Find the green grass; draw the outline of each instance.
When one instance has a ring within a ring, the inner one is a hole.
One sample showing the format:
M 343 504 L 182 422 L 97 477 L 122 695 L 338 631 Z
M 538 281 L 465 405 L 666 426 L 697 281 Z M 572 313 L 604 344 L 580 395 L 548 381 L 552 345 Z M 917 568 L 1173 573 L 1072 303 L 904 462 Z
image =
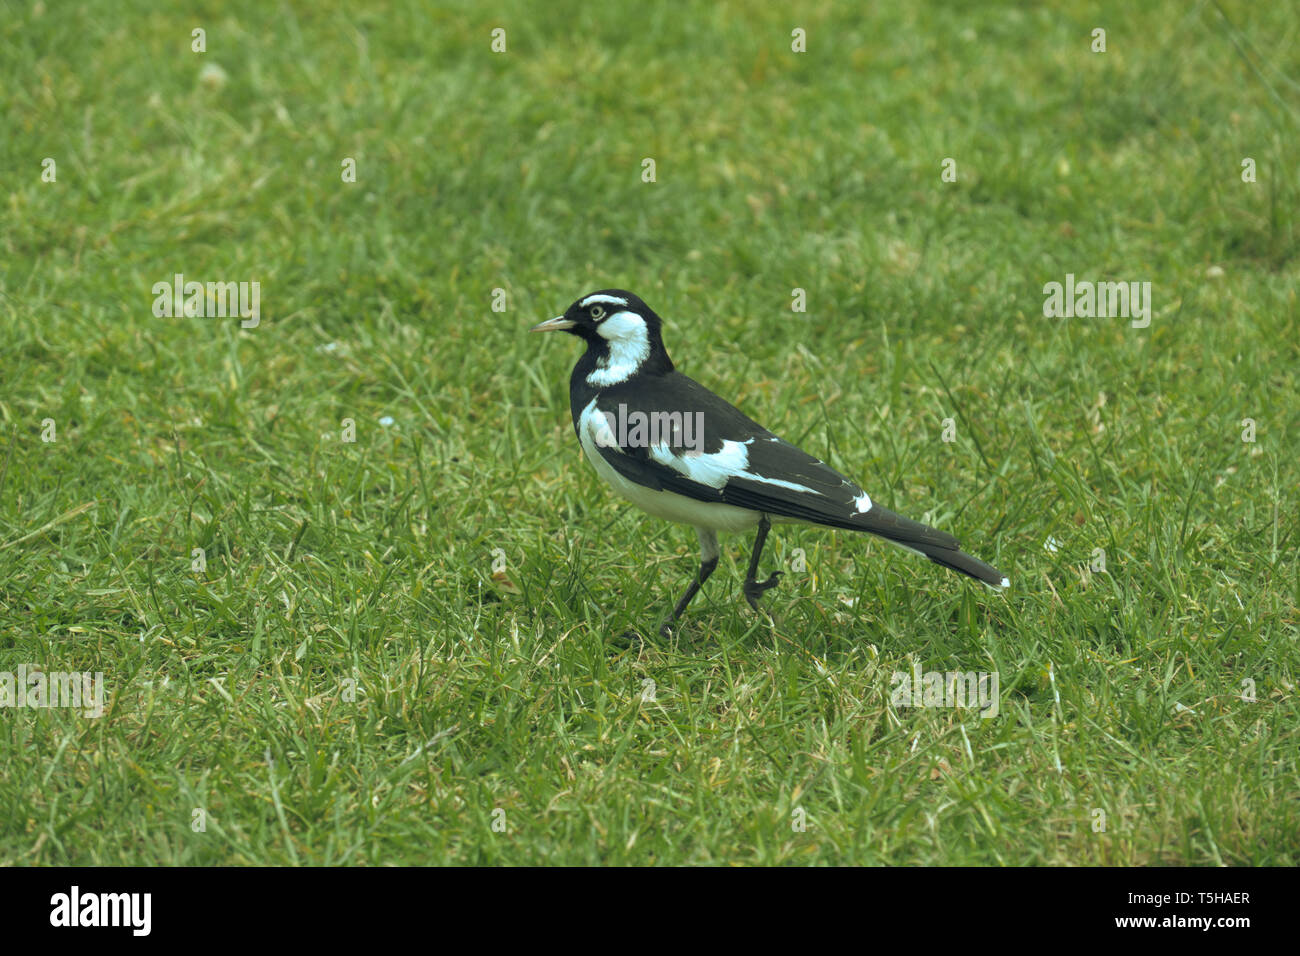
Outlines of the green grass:
M 0 864 L 288 863 L 1289 864 L 1300 862 L 1297 280 L 1300 275 L 1300 16 L 1288 4 L 1084 4 L 632 4 L 395 5 L 210 3 L 184 15 L 141 2 L 24 3 L 0 2 L 0 171 L 0 667 L 104 672 L 109 701 L 99 720 L 64 710 L 0 710 Z M 650 637 L 697 563 L 692 531 L 643 519 L 608 493 L 578 456 L 566 389 L 578 343 L 523 333 L 586 291 L 630 287 L 660 311 L 677 365 L 777 431 L 862 481 L 876 501 L 949 530 L 1015 580 L 1005 597 L 863 537 L 778 525 L 763 565 L 788 571 L 760 618 L 739 597 L 749 539 L 725 538 L 723 560 L 674 641 Z M 1154 321 L 1043 318 L 1043 285 L 1066 277 L 1152 282 Z M 153 317 L 151 286 L 179 272 L 199 281 L 260 281 L 262 321 Z M 890 674 L 912 669 L 998 672 L 1001 712 L 890 707 Z M 790 52 L 792 28 L 807 29 L 808 53 Z M 507 29 L 507 53 L 490 52 L 492 28 Z M 1107 53 L 1089 51 L 1096 26 L 1107 28 Z M 190 52 L 193 28 L 206 28 L 207 53 Z M 791 289 L 807 290 L 807 313 L 791 312 Z M 357 159 L 357 183 L 340 181 L 344 157 Z M 1241 181 L 1242 157 L 1257 161 L 1258 182 Z M 57 182 L 41 182 L 42 158 L 57 160 Z M 958 182 L 940 181 L 943 158 L 956 159 Z

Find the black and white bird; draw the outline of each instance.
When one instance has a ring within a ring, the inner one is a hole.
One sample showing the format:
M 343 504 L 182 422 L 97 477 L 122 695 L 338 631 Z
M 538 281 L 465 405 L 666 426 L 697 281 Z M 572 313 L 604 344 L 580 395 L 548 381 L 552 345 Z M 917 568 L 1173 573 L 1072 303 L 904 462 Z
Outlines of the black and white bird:
M 779 583 L 780 571 L 760 582 L 755 575 L 771 522 L 792 521 L 871 533 L 998 589 L 1010 586 L 1006 575 L 963 551 L 954 536 L 901 516 L 873 502 L 862 488 L 813 456 L 774 435 L 708 389 L 675 370 L 661 339 L 661 318 L 638 297 L 623 290 L 601 290 L 575 301 L 563 315 L 535 325 L 530 331 L 566 331 L 584 340 L 587 348 L 570 375 L 570 401 L 574 427 L 586 458 L 608 485 L 652 516 L 695 526 L 701 546 L 701 563 L 697 576 L 677 602 L 662 630 L 665 635 L 716 567 L 719 558 L 718 533 L 758 529 L 742 592 L 756 611 L 758 597 Z

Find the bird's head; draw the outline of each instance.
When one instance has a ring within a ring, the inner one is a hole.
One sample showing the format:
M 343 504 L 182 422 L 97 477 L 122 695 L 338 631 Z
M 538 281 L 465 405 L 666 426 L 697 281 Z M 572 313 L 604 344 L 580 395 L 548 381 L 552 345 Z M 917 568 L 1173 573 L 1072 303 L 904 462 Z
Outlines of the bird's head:
M 598 338 L 608 342 L 634 343 L 647 340 L 658 335 L 661 325 L 660 318 L 639 298 L 626 290 L 608 289 L 589 294 L 573 302 L 563 315 L 538 324 L 530 332 L 565 331 L 591 342 Z
M 663 346 L 661 336 L 661 320 L 651 308 L 637 296 L 624 290 L 608 289 L 591 293 L 575 301 L 563 314 L 534 326 L 531 332 L 566 331 L 583 339 L 592 353 L 601 378 L 612 380 L 623 371 L 672 371 L 672 365 Z

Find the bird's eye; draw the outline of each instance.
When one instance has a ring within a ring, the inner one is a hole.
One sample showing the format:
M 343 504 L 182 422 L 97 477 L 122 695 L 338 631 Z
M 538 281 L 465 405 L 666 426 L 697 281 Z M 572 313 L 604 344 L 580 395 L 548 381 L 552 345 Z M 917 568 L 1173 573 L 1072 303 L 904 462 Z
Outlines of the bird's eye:
M 606 313 L 604 308 L 599 305 L 593 305 L 590 309 L 591 318 L 596 321 L 599 321 L 604 318 Z

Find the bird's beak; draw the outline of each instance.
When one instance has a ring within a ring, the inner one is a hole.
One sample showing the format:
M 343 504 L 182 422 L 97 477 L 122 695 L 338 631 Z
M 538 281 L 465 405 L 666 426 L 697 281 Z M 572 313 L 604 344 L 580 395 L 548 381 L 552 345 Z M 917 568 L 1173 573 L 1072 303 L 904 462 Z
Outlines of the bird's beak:
M 574 322 L 562 316 L 560 316 L 545 321 L 534 326 L 529 330 L 532 332 L 542 332 L 566 330 L 574 327 Z

